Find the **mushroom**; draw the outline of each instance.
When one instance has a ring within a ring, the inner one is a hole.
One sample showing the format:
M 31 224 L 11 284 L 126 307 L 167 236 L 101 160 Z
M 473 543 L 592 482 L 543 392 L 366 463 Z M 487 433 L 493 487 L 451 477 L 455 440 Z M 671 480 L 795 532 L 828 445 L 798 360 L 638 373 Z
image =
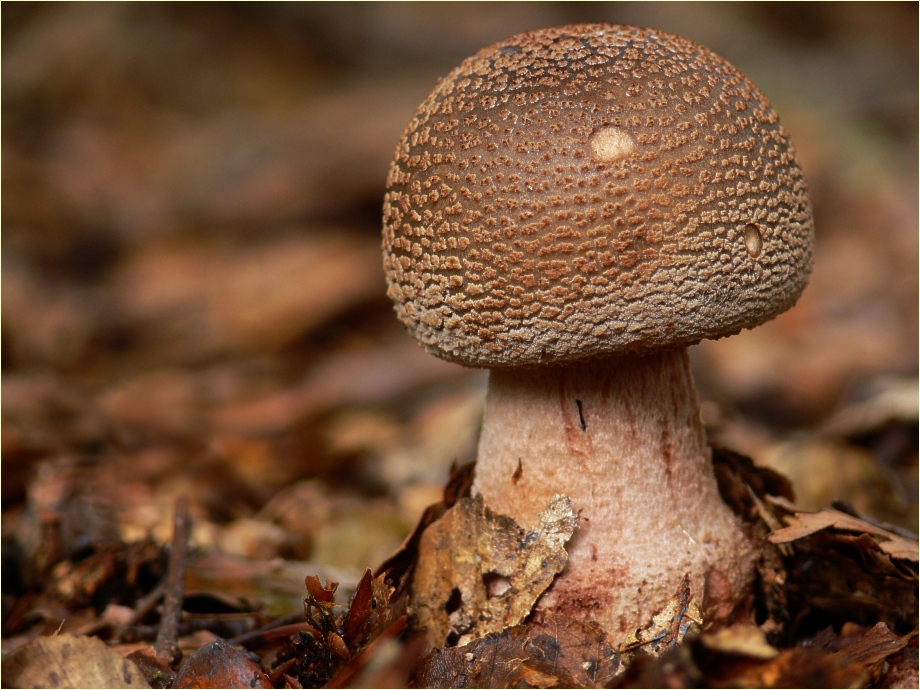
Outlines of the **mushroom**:
M 388 176 L 384 208 L 384 268 L 398 317 L 429 352 L 452 362 L 491 370 L 473 488 L 492 510 L 531 526 L 555 494 L 566 493 L 582 520 L 570 544 L 568 564 L 537 605 L 600 624 L 619 641 L 665 607 L 686 574 L 696 597 L 710 584 L 740 602 L 750 590 L 758 548 L 719 494 L 688 360 L 687 346 L 755 327 L 792 307 L 804 288 L 812 265 L 813 219 L 805 185 L 789 136 L 765 97 L 742 73 L 711 51 L 673 34 L 628 26 L 593 24 L 526 32 L 481 51 L 444 78 L 416 112 L 399 142 Z

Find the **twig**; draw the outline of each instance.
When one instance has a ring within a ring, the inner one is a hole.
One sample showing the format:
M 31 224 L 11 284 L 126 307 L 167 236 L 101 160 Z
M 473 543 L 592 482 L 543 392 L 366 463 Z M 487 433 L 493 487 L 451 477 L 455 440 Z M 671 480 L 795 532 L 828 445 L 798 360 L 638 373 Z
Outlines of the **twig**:
M 296 613 L 288 614 L 264 625 L 257 629 L 236 636 L 228 640 L 229 644 L 245 646 L 258 639 L 265 633 L 294 623 L 305 622 L 305 617 L 301 611 Z
M 186 560 L 190 528 L 190 519 L 187 499 L 183 496 L 176 500 L 173 537 L 168 567 L 168 572 L 159 632 L 154 645 L 156 657 L 161 662 L 175 668 L 181 660 L 182 654 L 178 644 L 178 627 L 183 599 L 186 570 Z
M 132 626 L 140 624 L 147 615 L 156 605 L 158 601 L 162 598 L 166 588 L 166 578 L 164 577 L 148 594 L 137 602 L 132 617 L 125 627 Z

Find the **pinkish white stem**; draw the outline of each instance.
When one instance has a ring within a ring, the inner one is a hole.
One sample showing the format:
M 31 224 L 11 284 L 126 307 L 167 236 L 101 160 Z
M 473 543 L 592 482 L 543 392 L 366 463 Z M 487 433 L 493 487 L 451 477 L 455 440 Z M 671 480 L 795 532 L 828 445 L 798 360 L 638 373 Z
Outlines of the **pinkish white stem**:
M 539 369 L 497 369 L 492 371 L 473 491 L 482 494 L 488 506 L 526 526 L 533 525 L 554 494 L 566 493 L 583 520 L 568 546 L 569 559 L 565 569 L 540 601 L 539 608 L 599 622 L 617 643 L 664 608 L 687 572 L 694 597 L 701 600 L 706 579 L 714 569 L 730 582 L 734 596 L 741 598 L 753 579 L 754 548 L 741 530 L 740 522 L 719 496 L 685 347 L 642 356 L 630 355 Z

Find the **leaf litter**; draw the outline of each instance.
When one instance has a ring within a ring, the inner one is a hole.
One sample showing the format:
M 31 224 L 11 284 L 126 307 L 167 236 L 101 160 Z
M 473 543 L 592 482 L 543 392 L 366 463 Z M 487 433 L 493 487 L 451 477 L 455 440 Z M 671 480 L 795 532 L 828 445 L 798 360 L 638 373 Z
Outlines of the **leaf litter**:
M 462 593 L 437 617 L 448 644 L 432 650 L 409 601 L 431 538 L 443 517 L 468 496 L 484 378 L 426 355 L 401 332 L 383 295 L 379 264 L 380 175 L 423 81 L 448 68 L 442 44 L 418 39 L 404 11 L 384 8 L 373 29 L 386 39 L 363 40 L 353 16 L 306 5 L 262 9 L 4 5 L 4 97 L 3 448 L 3 672 L 16 654 L 46 646 L 43 661 L 63 656 L 52 640 L 97 638 L 136 663 L 152 687 L 205 682 L 207 672 L 190 662 L 199 651 L 226 686 L 263 676 L 273 687 L 449 685 L 532 686 L 834 686 L 917 687 L 917 538 L 880 520 L 916 530 L 916 165 L 910 161 L 916 118 L 898 85 L 917 46 L 900 8 L 835 7 L 832 22 L 814 18 L 836 45 L 873 47 L 881 38 L 892 51 L 872 56 L 891 88 L 880 91 L 872 68 L 856 76 L 803 39 L 801 57 L 842 73 L 850 89 L 844 107 L 802 105 L 789 111 L 822 217 L 822 259 L 798 309 L 754 332 L 695 348 L 717 440 L 779 470 L 771 473 L 739 453 L 716 449 L 715 467 L 724 498 L 759 542 L 781 535 L 763 551 L 752 598 L 734 603 L 724 581 L 711 577 L 702 592 L 679 591 L 655 618 L 640 623 L 631 649 L 614 649 L 598 627 L 528 610 L 543 580 L 468 568 Z M 184 660 L 173 667 L 151 654 L 163 613 L 171 511 L 179 494 L 190 495 L 193 524 L 184 600 L 175 635 Z M 448 21 L 477 48 L 510 19 L 501 7 L 480 8 L 490 22 L 445 5 L 425 20 Z M 715 7 L 705 10 L 728 34 L 789 23 L 774 6 L 752 9 L 748 19 Z M 410 46 L 412 73 L 390 77 L 379 72 L 386 46 Z M 492 515 L 496 543 L 511 544 L 534 526 L 513 526 Z M 543 25 L 543 9 L 521 5 L 512 21 Z M 783 69 L 778 50 L 761 52 L 762 72 Z M 426 497 L 439 494 L 453 460 L 459 461 L 438 503 L 425 510 Z M 865 162 L 880 161 L 866 186 Z M 342 56 L 345 44 L 369 51 Z M 96 651 L 79 657 L 91 669 Z

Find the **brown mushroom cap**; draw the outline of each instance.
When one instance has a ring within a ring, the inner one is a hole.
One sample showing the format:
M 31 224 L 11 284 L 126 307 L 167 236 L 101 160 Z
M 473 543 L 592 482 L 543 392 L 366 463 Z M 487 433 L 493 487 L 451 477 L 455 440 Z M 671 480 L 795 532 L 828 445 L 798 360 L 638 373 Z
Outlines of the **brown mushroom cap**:
M 704 47 L 663 31 L 611 25 L 576 25 L 521 34 L 479 52 L 445 77 L 418 110 L 403 135 L 390 170 L 384 208 L 385 273 L 398 316 L 431 353 L 468 366 L 526 366 L 690 344 L 755 327 L 791 307 L 805 287 L 812 262 L 813 224 L 806 188 L 790 139 L 767 100 L 742 73 Z

